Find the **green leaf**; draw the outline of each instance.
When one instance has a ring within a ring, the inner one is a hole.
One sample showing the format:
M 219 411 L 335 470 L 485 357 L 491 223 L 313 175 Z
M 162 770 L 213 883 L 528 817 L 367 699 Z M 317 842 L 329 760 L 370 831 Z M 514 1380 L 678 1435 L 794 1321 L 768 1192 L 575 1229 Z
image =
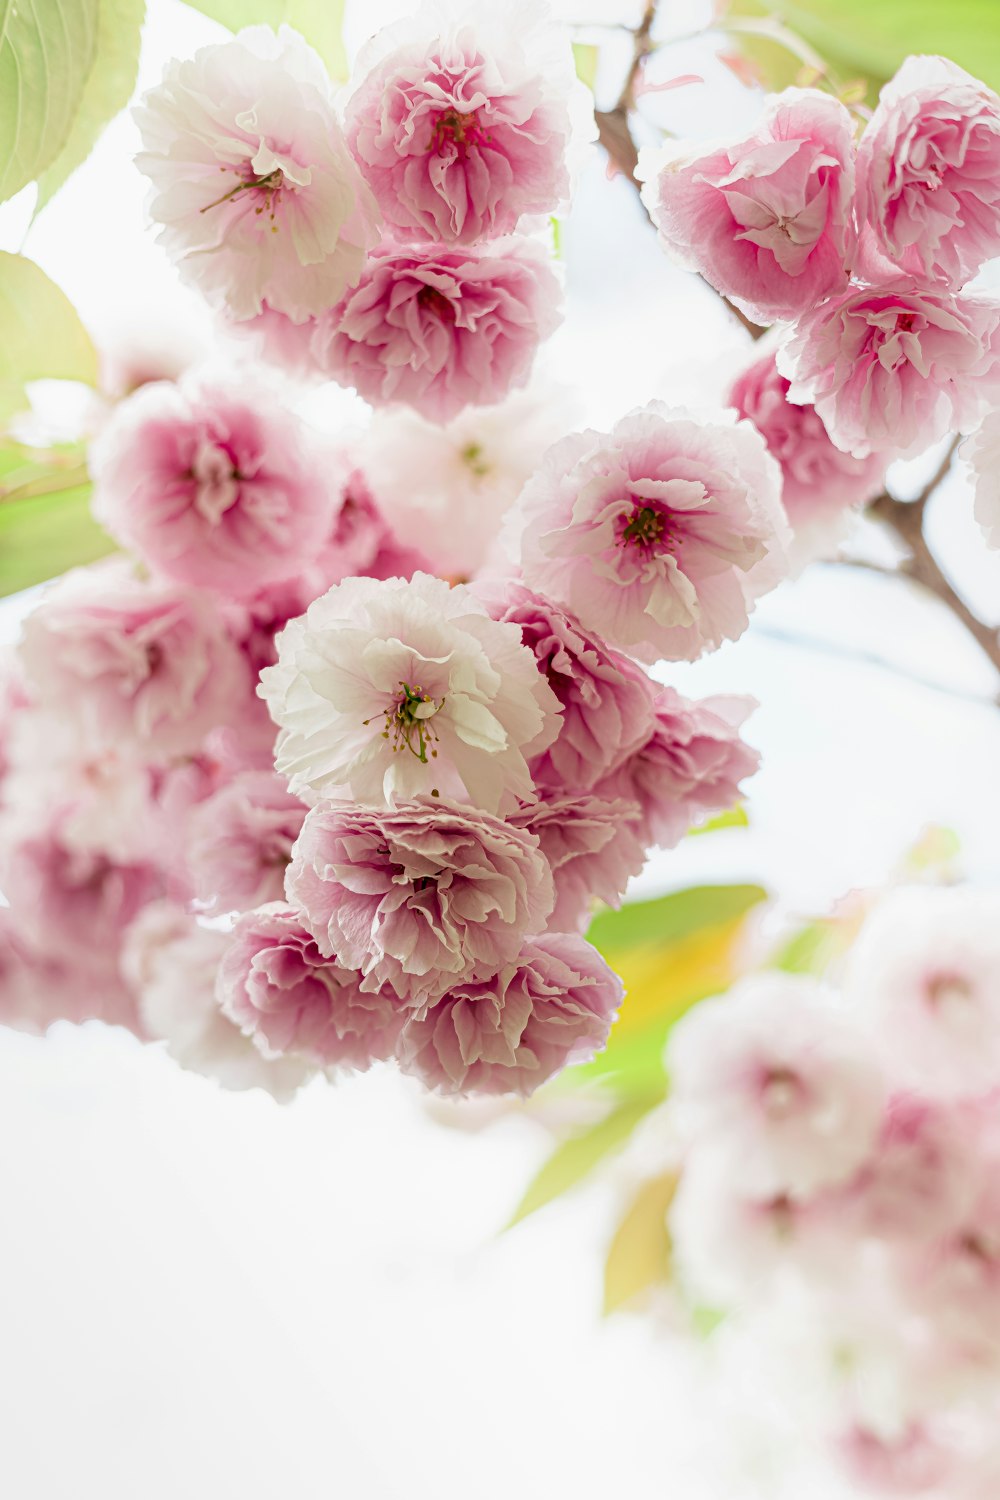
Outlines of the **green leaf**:
M 655 1095 L 639 1100 L 631 1100 L 615 1108 L 598 1123 L 559 1143 L 532 1180 L 509 1222 L 509 1228 L 582 1182 L 604 1158 L 627 1141 L 639 1120 L 661 1100 L 662 1090 L 659 1096 Z
M 600 55 L 600 48 L 594 44 L 572 42 L 572 49 L 577 77 L 593 92 L 596 80 Z
M 54 577 L 71 567 L 93 561 L 114 550 L 114 543 L 90 515 L 90 484 L 84 483 L 43 495 L 8 501 L 0 500 L 0 595 L 7 595 Z
M 603 1311 L 607 1315 L 630 1304 L 655 1287 L 669 1284 L 671 1277 L 672 1247 L 667 1222 L 667 1214 L 677 1186 L 677 1176 L 669 1174 L 645 1181 L 631 1202 L 613 1237 L 605 1263 Z
M 64 379 L 96 384 L 98 376 L 97 356 L 90 339 L 69 300 L 38 266 L 24 257 L 0 251 L 0 422 L 23 405 L 25 383 L 43 378 Z
M 128 103 L 135 86 L 138 67 L 142 25 L 145 14 L 145 0 L 99 0 L 97 45 L 94 63 L 87 78 L 68 138 L 56 158 L 39 177 L 39 193 L 35 213 L 44 206 L 67 178 L 87 157 L 105 127 Z
M 188 0 L 196 9 L 235 32 L 248 25 L 263 24 L 275 27 L 286 24 L 298 31 L 321 56 L 333 80 L 341 83 L 347 79 L 349 71 L 342 33 L 345 0 Z
M 0 0 L 0 203 L 40 176 L 67 145 L 96 52 L 99 0 Z
M 744 804 L 738 804 L 732 808 L 716 815 L 705 822 L 690 829 L 687 836 L 694 836 L 732 828 L 744 828 L 749 826 L 749 819 Z

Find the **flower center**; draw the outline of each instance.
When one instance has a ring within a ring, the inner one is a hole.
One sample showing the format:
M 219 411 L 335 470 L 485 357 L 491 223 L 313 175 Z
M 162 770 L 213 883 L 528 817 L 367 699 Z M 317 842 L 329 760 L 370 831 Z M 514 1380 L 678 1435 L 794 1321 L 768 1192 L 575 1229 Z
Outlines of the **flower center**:
M 398 698 L 380 714 L 363 721 L 366 726 L 381 716 L 386 724 L 380 736 L 390 742 L 394 754 L 401 750 L 407 750 L 423 764 L 427 764 L 429 758 L 436 758 L 438 753 L 434 745 L 440 738 L 428 721 L 444 706 L 445 699 L 435 700 L 418 685 L 412 686 L 401 680 L 399 685 L 402 691 Z
M 285 180 L 284 174 L 280 168 L 275 168 L 265 174 L 248 178 L 241 177 L 235 186 L 212 202 L 202 207 L 199 212 L 204 213 L 249 191 L 253 191 L 255 196 L 260 199 L 254 209 L 255 215 L 262 215 L 266 212 L 271 222 L 271 232 L 277 232 L 277 225 L 275 221 L 275 205 Z
M 636 502 L 628 519 L 620 523 L 618 542 L 622 547 L 632 546 L 647 554 L 672 549 L 677 540 L 675 530 L 666 514 L 656 507 Z
M 490 141 L 490 135 L 480 126 L 477 110 L 462 112 L 452 106 L 441 111 L 434 117 L 428 151 L 440 155 L 450 147 L 463 157 L 467 155 L 470 147 L 478 147 Z
M 417 303 L 442 321 L 452 323 L 456 322 L 456 312 L 451 300 L 439 290 L 429 285 L 423 285 L 417 294 Z
M 965 977 L 956 973 L 940 973 L 931 977 L 926 984 L 927 998 L 933 1008 L 939 1010 L 964 1010 L 973 995 L 973 987 Z
M 797 1103 L 801 1091 L 799 1081 L 794 1073 L 784 1068 L 776 1068 L 769 1071 L 764 1082 L 762 1093 L 765 1110 L 771 1117 L 781 1117 L 790 1113 Z
M 213 525 L 218 524 L 224 513 L 236 503 L 238 497 L 240 476 L 231 455 L 224 447 L 206 440 L 200 443 L 191 465 L 190 475 L 195 484 L 195 508 Z

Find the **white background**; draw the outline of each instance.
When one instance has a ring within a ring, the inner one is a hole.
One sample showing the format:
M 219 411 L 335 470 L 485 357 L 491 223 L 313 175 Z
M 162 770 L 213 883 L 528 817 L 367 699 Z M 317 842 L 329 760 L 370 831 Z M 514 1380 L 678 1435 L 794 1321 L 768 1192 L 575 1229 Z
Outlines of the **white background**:
M 601 1260 L 620 1184 L 592 1190 L 502 1237 L 498 1232 L 548 1143 L 530 1120 L 512 1116 L 485 1130 L 443 1128 L 404 1081 L 383 1072 L 334 1089 L 318 1084 L 286 1108 L 259 1094 L 227 1095 L 123 1034 L 96 1026 L 56 1029 L 43 1041 L 0 1031 L 0 1494 L 13 1500 L 313 1500 L 432 1500 L 616 1496 L 735 1500 L 770 1492 L 760 1463 L 733 1477 L 769 1415 L 757 1380 L 724 1391 L 699 1355 L 650 1322 L 598 1320 Z M 671 678 L 688 691 L 750 692 L 762 703 L 749 728 L 766 759 L 748 800 L 752 829 L 695 840 L 655 862 L 638 887 L 649 891 L 702 880 L 762 879 L 799 911 L 820 908 L 850 887 L 883 881 L 929 821 L 956 829 L 972 877 L 995 880 L 1000 729 L 991 670 L 943 609 L 895 581 L 819 566 L 763 603 L 745 639 Z M 589 419 L 606 421 L 653 396 L 711 395 L 744 346 L 711 295 L 664 260 L 624 182 L 610 182 L 596 157 L 582 183 L 567 239 L 569 318 L 545 355 L 555 377 L 580 382 Z M 131 165 L 135 131 L 120 118 L 88 164 L 33 225 L 22 246 L 66 289 L 99 341 L 119 340 L 129 327 L 199 323 L 200 309 L 181 293 L 142 222 L 143 185 Z M 657 96 L 652 106 L 670 127 L 704 135 L 752 116 L 756 105 L 696 42 L 657 62 L 657 77 L 700 71 L 712 86 Z M 981 607 L 1000 615 L 1000 568 L 982 557 L 961 472 L 933 506 L 934 539 Z M 221 34 L 175 0 L 151 0 L 141 79 L 154 83 L 165 61 Z M 836 1491 L 816 1453 L 773 1491 L 811 1500 Z M 16 203 L 0 215 L 0 244 L 19 248 L 31 204 Z M 631 17 L 634 5 L 566 2 L 567 15 Z M 390 7 L 366 1 L 349 18 L 354 42 Z M 678 33 L 703 11 L 696 0 L 668 7 Z M 6 635 L 16 633 L 16 601 L 0 617 Z M 918 487 L 920 465 L 900 481 Z

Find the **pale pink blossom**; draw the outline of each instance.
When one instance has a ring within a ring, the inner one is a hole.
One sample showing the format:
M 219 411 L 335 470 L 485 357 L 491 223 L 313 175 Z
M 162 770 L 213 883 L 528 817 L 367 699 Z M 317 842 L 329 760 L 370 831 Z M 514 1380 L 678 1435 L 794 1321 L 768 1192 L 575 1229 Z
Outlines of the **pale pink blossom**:
M 551 214 L 568 200 L 569 186 L 566 158 L 574 129 L 570 103 L 585 92 L 575 80 L 568 35 L 556 33 L 538 5 L 521 2 L 494 13 L 485 8 L 462 17 L 435 3 L 378 33 L 360 53 L 355 67 L 360 80 L 346 106 L 344 132 L 388 223 L 401 239 L 467 244 L 509 233 L 523 215 Z
M 351 578 L 336 586 L 285 627 L 278 641 L 279 661 L 262 672 L 260 691 L 280 729 L 275 762 L 296 794 L 334 795 L 346 787 L 357 801 L 379 806 L 403 798 L 441 795 L 499 814 L 535 796 L 527 761 L 550 744 L 558 729 L 558 705 L 515 626 L 495 622 L 468 589 L 417 572 L 411 581 Z
M 987 414 L 980 426 L 961 446 L 961 455 L 971 466 L 974 478 L 974 513 L 990 548 L 1000 548 L 1000 409 Z
M 969 1097 L 1000 1084 L 1000 892 L 990 889 L 914 886 L 895 889 L 876 905 L 849 953 L 843 993 L 862 1024 L 869 1029 L 877 1047 L 899 1084 L 931 1097 Z
M 285 873 L 306 812 L 304 804 L 288 792 L 284 779 L 269 771 L 248 771 L 241 774 L 199 805 L 190 822 L 187 854 L 192 883 L 198 901 L 207 912 L 246 910 L 283 897 Z
M 968 1209 L 974 1189 L 977 1120 L 967 1110 L 910 1094 L 899 1094 L 889 1100 L 878 1139 L 856 1183 L 849 1189 L 848 1202 L 854 1204 L 860 1232 L 885 1238 L 922 1240 L 945 1233 Z
M 235 716 L 252 689 L 246 670 L 208 595 L 136 577 L 115 560 L 93 567 L 72 571 L 53 586 L 23 623 L 20 657 L 40 709 L 56 714 L 89 746 L 109 745 L 157 757 L 195 752 L 211 729 Z
M 622 418 L 608 435 L 586 430 L 554 444 L 509 517 L 508 546 L 519 542 L 524 582 L 570 609 L 585 627 L 642 659 L 692 659 L 743 632 L 756 599 L 785 576 L 789 533 L 780 500 L 780 472 L 758 432 L 731 412 L 703 413 L 673 410 L 656 401 Z
M 789 382 L 778 370 L 772 353 L 755 360 L 736 380 L 728 393 L 728 403 L 757 428 L 782 470 L 782 501 L 795 536 L 795 557 L 803 563 L 833 550 L 841 538 L 845 513 L 873 499 L 883 487 L 886 462 L 878 453 L 861 460 L 835 447 L 819 414 L 811 404 L 794 404 L 788 400 Z
M 552 871 L 556 899 L 549 927 L 555 931 L 585 930 L 598 902 L 618 908 L 630 878 L 640 873 L 646 861 L 646 847 L 641 838 L 641 813 L 636 803 L 590 795 L 544 791 L 539 800 L 510 815 L 510 821 L 535 836 Z
M 703 148 L 673 142 L 658 152 L 643 153 L 639 174 L 648 182 L 643 194 L 668 249 L 761 324 L 798 316 L 845 287 L 854 244 L 851 220 L 855 152 L 851 117 L 842 103 L 813 89 L 789 89 L 769 99 L 757 128 L 744 140 Z
M 910 56 L 881 91 L 879 105 L 860 138 L 857 163 L 857 212 L 861 233 L 862 264 L 875 280 L 895 270 L 922 280 L 938 280 L 955 287 L 966 283 L 1000 248 L 1000 98 L 984 84 L 944 57 Z
M 359 989 L 358 975 L 322 955 L 294 909 L 282 903 L 271 903 L 240 917 L 230 937 L 219 968 L 217 996 L 225 1014 L 256 1042 L 264 1056 L 288 1055 L 320 1067 L 336 1067 L 364 1071 L 374 1062 L 392 1057 L 405 1009 L 390 991 L 368 994 Z
M 346 146 L 333 106 L 329 82 L 320 58 L 293 31 L 252 27 L 228 42 L 203 48 L 192 59 L 169 62 L 160 85 L 148 92 L 134 112 L 144 143 L 136 163 L 153 184 L 149 214 L 161 228 L 160 239 L 184 279 L 238 320 L 260 315 L 265 303 L 299 322 L 326 310 L 360 277 L 366 253 L 378 240 L 379 211 Z
M 562 709 L 558 735 L 546 751 L 532 761 L 530 769 L 536 787 L 551 791 L 585 792 L 628 759 L 648 738 L 654 727 L 654 687 L 641 668 L 586 630 L 561 606 L 514 580 L 500 579 L 474 584 L 474 591 L 487 605 L 493 618 L 516 625 Z
M 805 1195 L 847 1181 L 868 1157 L 879 1130 L 884 1099 L 883 1078 L 857 1027 L 816 980 L 775 972 L 745 978 L 727 994 L 699 1004 L 680 1021 L 671 1034 L 667 1057 L 674 1105 L 684 1129 L 695 1142 L 705 1142 L 730 1157 L 745 1192 L 758 1196 Z
M 790 381 L 788 399 L 797 404 L 812 403 L 836 446 L 862 460 L 876 453 L 883 458 L 916 456 L 951 430 L 970 428 L 1000 396 L 1000 301 L 985 296 L 952 293 L 907 282 L 887 286 L 851 288 L 803 315 L 777 356 L 778 371 Z
M 742 781 L 756 772 L 761 757 L 741 739 L 740 726 L 756 705 L 749 699 L 713 697 L 689 701 L 670 687 L 664 686 L 657 689 L 652 727 L 647 739 L 614 772 L 599 783 L 596 790 L 599 796 L 621 797 L 639 805 L 641 816 L 638 827 L 645 843 L 671 848 L 691 829 L 712 816 L 730 809 L 739 801 Z
M 131 995 L 120 980 L 112 953 L 102 963 L 100 955 L 79 954 L 70 943 L 65 950 L 53 941 L 51 932 L 39 941 L 32 941 L 24 931 L 18 914 L 9 907 L 0 906 L 0 1025 L 33 1034 L 45 1033 L 57 1020 L 78 1024 L 95 1019 L 123 1026 L 141 1037 L 144 1030 Z
M 401 402 L 433 421 L 446 422 L 468 405 L 487 405 L 501 401 L 512 389 L 527 383 L 538 344 L 559 324 L 560 287 L 543 246 L 519 236 L 490 244 L 487 248 L 407 247 L 385 240 L 369 257 L 360 282 L 317 327 L 312 351 L 323 372 L 376 406 Z
M 220 962 L 230 943 L 226 933 L 199 925 L 196 920 L 171 902 L 157 902 L 145 908 L 127 932 L 122 955 L 122 972 L 137 1000 L 145 1031 L 150 1038 L 164 1042 L 169 1055 L 184 1069 L 212 1078 L 225 1089 L 239 1091 L 259 1086 L 284 1103 L 315 1071 L 299 1058 L 265 1056 L 221 1010 L 215 991 Z
M 406 1020 L 398 1052 L 401 1068 L 443 1094 L 530 1094 L 563 1067 L 585 1061 L 604 1046 L 622 998 L 622 984 L 593 947 L 577 936 L 553 934 L 528 940 L 517 960 L 488 981 L 460 981 L 437 1005 Z
M 288 873 L 286 891 L 323 954 L 364 976 L 361 988 L 368 991 L 388 984 L 407 1005 L 434 1003 L 457 982 L 489 979 L 518 956 L 525 937 L 544 931 L 554 903 L 552 877 L 536 838 L 504 820 L 436 799 L 420 798 L 381 812 L 342 802 L 322 802 L 308 813 Z
M 872 1492 L 878 1495 L 907 1497 L 929 1493 L 955 1495 L 954 1488 L 943 1489 L 961 1468 L 960 1448 L 958 1454 L 936 1431 L 933 1423 L 913 1420 L 900 1431 L 886 1436 L 858 1422 L 839 1435 L 836 1444 L 837 1456 L 853 1482 L 861 1487 L 864 1493 Z
M 94 515 L 123 546 L 134 551 L 156 572 L 177 582 L 241 596 L 251 594 L 267 583 L 292 576 L 312 563 L 335 518 L 336 503 L 319 439 L 281 400 L 278 391 L 230 376 L 148 385 L 120 405 L 96 445 Z

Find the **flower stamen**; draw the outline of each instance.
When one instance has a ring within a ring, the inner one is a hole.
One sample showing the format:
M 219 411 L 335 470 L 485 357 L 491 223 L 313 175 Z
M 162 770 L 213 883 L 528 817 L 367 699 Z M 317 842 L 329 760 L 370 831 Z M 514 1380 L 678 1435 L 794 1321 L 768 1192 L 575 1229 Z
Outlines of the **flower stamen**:
M 390 742 L 393 754 L 405 748 L 424 765 L 439 754 L 434 746 L 440 738 L 428 721 L 444 706 L 445 699 L 435 700 L 418 685 L 412 686 L 400 680 L 402 693 L 393 705 L 363 722 L 366 727 L 381 715 L 386 723 L 380 737 Z

